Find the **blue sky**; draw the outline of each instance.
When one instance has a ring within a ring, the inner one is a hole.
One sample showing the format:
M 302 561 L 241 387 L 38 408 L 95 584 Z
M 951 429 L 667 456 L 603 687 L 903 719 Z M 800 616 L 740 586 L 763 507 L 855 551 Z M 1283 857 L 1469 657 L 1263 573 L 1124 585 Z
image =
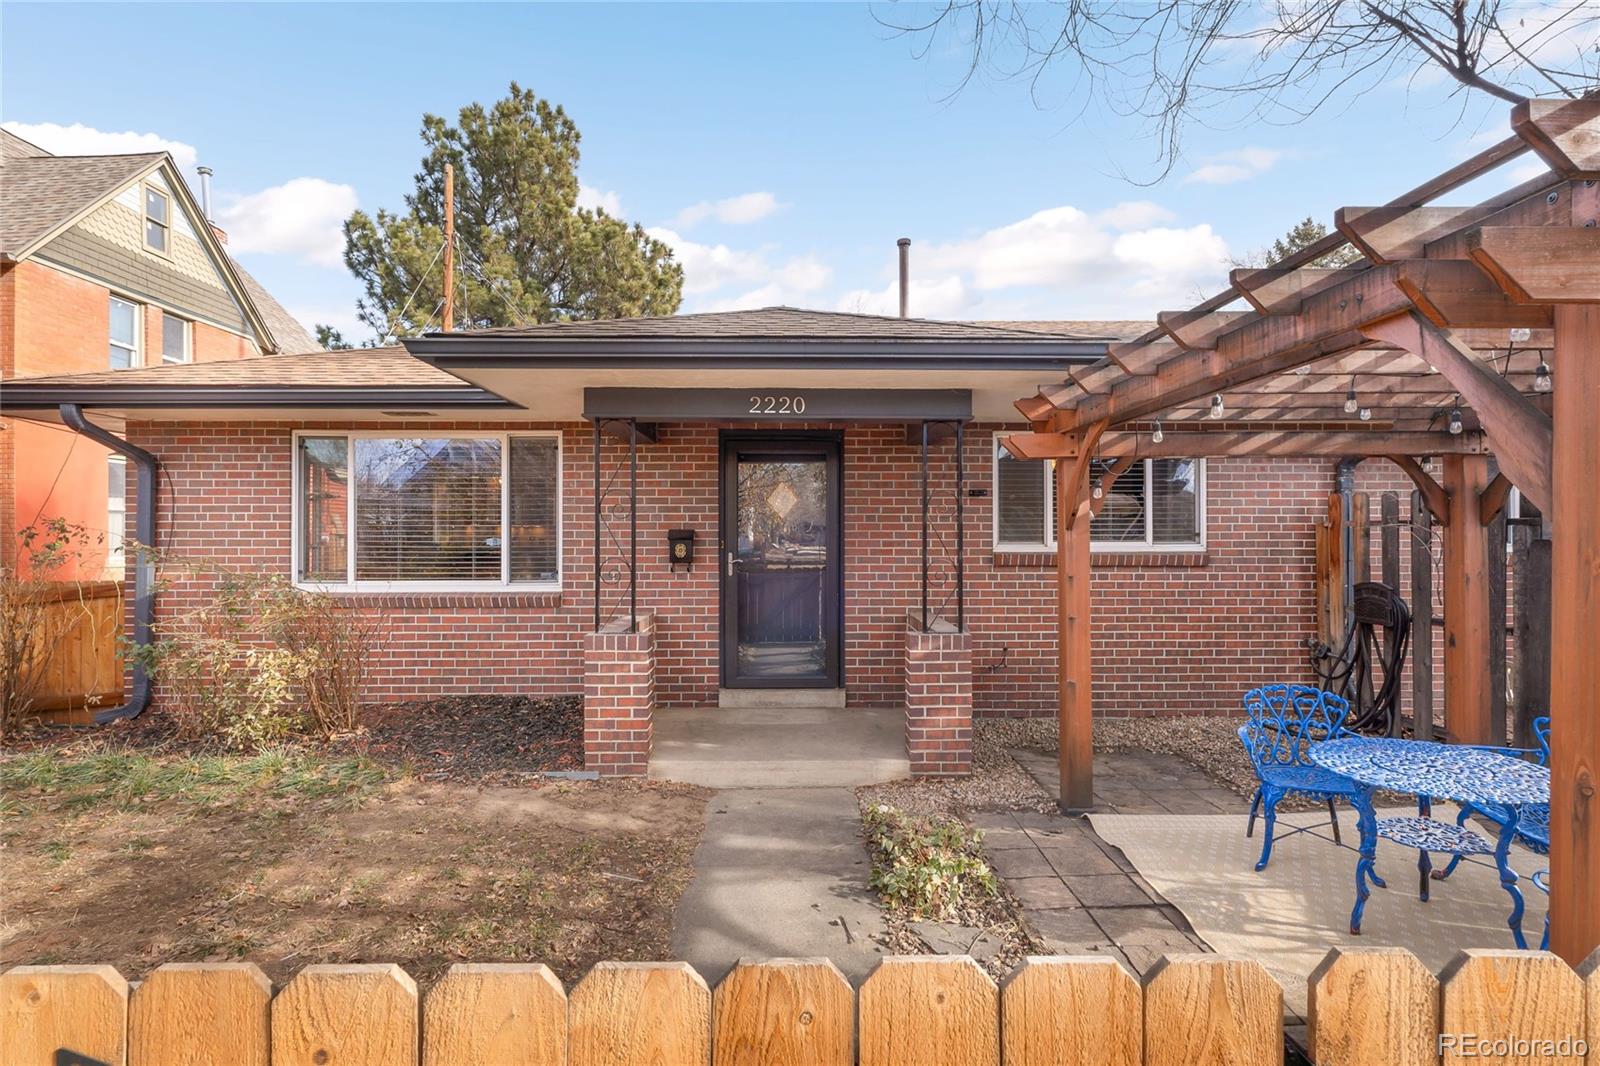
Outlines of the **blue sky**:
M 1184 160 L 1157 186 L 1134 186 L 1116 173 L 1150 174 L 1150 150 L 1137 123 L 1032 102 L 1026 84 L 981 77 L 952 97 L 966 55 L 943 44 L 924 57 L 873 19 L 893 9 L 852 4 L 638 5 L 6 5 L 0 13 L 0 119 L 57 151 L 131 151 L 165 141 L 191 176 L 195 161 L 213 166 L 218 213 L 236 255 L 299 317 L 365 335 L 353 318 L 357 285 L 339 263 L 338 221 L 353 208 L 399 207 L 420 159 L 419 116 L 499 97 L 513 79 L 566 108 L 584 134 L 580 176 L 588 198 L 658 231 L 676 247 L 687 269 L 686 311 L 778 303 L 890 312 L 896 237 L 913 237 L 913 313 L 942 317 L 1123 318 L 1187 303 L 1222 282 L 1229 258 L 1262 246 L 1308 213 L 1327 222 L 1336 206 L 1384 201 L 1504 134 L 1499 108 L 1458 109 L 1436 82 L 1386 84 L 1300 125 L 1191 131 Z

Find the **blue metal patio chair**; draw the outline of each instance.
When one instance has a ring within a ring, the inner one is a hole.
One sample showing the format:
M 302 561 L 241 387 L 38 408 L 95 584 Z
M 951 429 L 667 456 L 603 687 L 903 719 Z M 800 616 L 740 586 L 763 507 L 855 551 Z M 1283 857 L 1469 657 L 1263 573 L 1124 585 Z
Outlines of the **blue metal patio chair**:
M 1549 846 L 1549 806 L 1544 804 L 1523 806 L 1520 810 L 1516 838 L 1536 854 L 1547 855 Z M 1541 766 L 1548 766 L 1550 753 L 1550 718 L 1538 717 L 1532 724 L 1537 747 L 1529 749 L 1489 746 L 1478 747 L 1515 757 L 1532 758 Z M 1463 804 L 1456 820 L 1457 827 L 1465 829 L 1467 823 L 1475 814 L 1501 827 L 1509 821 L 1510 813 L 1500 806 L 1486 804 Z M 1432 874 L 1434 880 L 1444 880 L 1452 874 L 1465 856 L 1456 853 L 1448 865 Z
M 1350 779 L 1310 763 L 1306 753 L 1311 745 L 1350 734 L 1342 726 L 1350 708 L 1345 698 L 1307 686 L 1276 684 L 1249 690 L 1242 700 L 1248 719 L 1238 732 L 1260 782 L 1252 800 L 1246 835 L 1252 837 L 1258 815 L 1265 814 L 1263 849 L 1255 870 L 1262 871 L 1268 866 L 1275 841 L 1276 805 L 1287 796 L 1296 795 L 1327 802 L 1335 843 L 1342 844 L 1335 801 L 1342 799 L 1354 805 L 1364 788 Z M 1284 837 L 1320 827 L 1306 826 L 1283 833 Z

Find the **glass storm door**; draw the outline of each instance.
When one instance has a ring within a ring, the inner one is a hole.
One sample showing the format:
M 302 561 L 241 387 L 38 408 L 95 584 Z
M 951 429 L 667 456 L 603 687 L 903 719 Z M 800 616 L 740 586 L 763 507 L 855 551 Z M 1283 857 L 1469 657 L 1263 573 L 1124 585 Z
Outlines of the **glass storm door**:
M 728 687 L 840 687 L 840 445 L 836 436 L 791 435 L 765 437 L 725 435 L 723 449 L 722 542 L 722 683 Z

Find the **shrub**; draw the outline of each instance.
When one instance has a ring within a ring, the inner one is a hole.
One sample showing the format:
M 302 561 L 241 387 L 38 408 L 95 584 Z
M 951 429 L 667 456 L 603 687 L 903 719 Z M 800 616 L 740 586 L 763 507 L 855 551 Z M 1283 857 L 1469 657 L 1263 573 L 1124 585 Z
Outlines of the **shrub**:
M 0 742 L 9 736 L 36 701 L 50 661 L 50 653 L 68 633 L 91 617 L 82 597 L 83 583 L 75 579 L 63 580 L 64 575 L 91 564 L 94 548 L 104 544 L 104 536 L 57 518 L 28 527 L 16 533 L 15 567 L 0 567 Z
M 235 750 L 257 750 L 293 733 L 307 732 L 326 737 L 357 727 L 362 688 L 382 633 L 382 617 L 350 608 L 331 595 L 299 589 L 281 577 L 167 560 L 165 569 L 211 578 L 212 589 L 199 606 L 156 622 L 154 641 L 133 653 L 159 684 L 163 705 L 182 737 L 216 737 Z
M 949 818 L 912 816 L 894 807 L 880 804 L 867 807 L 863 819 L 874 860 L 871 884 L 892 907 L 906 909 L 913 918 L 947 921 L 959 920 L 965 904 L 998 894 L 998 885 L 981 849 L 981 833 Z

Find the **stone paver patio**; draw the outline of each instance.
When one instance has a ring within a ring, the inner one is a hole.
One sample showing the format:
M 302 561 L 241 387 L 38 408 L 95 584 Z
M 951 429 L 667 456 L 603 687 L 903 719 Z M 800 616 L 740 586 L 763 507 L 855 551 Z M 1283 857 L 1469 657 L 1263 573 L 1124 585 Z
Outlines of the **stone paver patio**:
M 1085 820 L 1048 814 L 1008 812 L 975 816 L 973 823 L 985 831 L 984 846 L 994 868 L 1023 906 L 1026 918 L 1051 954 L 1105 954 L 1119 959 L 1142 975 L 1163 954 L 1208 950 L 1189 930 L 1187 921 L 1145 883 L 1118 850 L 1102 842 Z

